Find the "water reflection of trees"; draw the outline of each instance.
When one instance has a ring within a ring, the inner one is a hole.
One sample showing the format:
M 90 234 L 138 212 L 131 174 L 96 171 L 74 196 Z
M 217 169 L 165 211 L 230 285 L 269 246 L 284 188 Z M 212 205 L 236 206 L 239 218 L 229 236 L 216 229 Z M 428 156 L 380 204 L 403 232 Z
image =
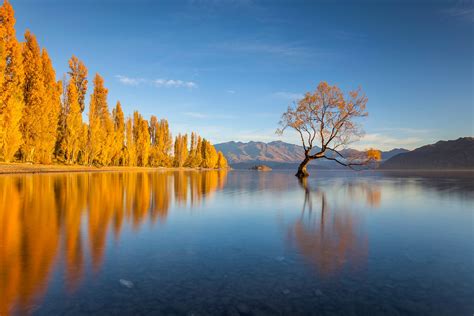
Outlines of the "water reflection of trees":
M 361 226 L 361 223 L 356 213 L 344 208 L 331 206 L 326 193 L 321 190 L 316 190 L 312 191 L 306 179 L 302 179 L 300 183 L 304 191 L 305 196 L 302 211 L 296 222 L 289 227 L 289 237 L 290 241 L 299 251 L 303 256 L 322 276 L 329 277 L 341 272 L 345 268 L 352 268 L 359 267 L 365 263 L 367 259 L 368 249 L 368 240 Z M 374 199 L 371 196 L 367 203 L 373 203 Z M 379 194 L 375 194 L 375 200 L 380 199 Z
M 227 175 L 224 171 L 197 172 L 193 171 L 178 171 L 176 172 L 153 172 L 52 174 L 7 176 L 0 176 L 0 315 L 8 314 L 16 305 L 19 309 L 25 309 L 35 298 L 43 294 L 55 262 L 64 262 L 65 270 L 66 288 L 71 291 L 77 287 L 84 273 L 86 256 L 90 256 L 93 268 L 99 269 L 103 259 L 108 234 L 112 233 L 118 239 L 125 224 L 131 225 L 134 230 L 138 230 L 145 222 L 157 223 L 165 221 L 172 203 L 196 205 L 217 190 L 224 187 Z

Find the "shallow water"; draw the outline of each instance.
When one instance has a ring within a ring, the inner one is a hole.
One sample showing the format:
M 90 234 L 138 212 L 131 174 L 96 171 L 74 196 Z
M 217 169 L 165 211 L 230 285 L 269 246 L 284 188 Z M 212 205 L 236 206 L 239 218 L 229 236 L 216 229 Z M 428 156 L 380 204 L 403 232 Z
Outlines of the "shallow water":
M 472 315 L 474 308 L 474 241 L 473 236 L 474 192 L 473 173 L 387 173 L 315 172 L 306 183 L 299 183 L 292 172 L 278 171 L 263 173 L 247 171 L 215 172 L 164 171 L 152 172 L 0 175 L 0 315 L 23 313 L 42 315 L 72 314 L 255 315 L 275 314 L 360 315 L 386 314 L 441 315 Z

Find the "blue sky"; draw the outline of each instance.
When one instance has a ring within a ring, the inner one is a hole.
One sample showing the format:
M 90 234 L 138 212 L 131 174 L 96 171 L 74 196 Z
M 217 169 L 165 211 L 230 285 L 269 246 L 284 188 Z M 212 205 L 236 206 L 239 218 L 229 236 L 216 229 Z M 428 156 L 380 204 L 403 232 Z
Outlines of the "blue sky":
M 10 0 L 16 12 L 18 37 L 22 38 L 24 31 L 30 29 L 50 54 L 59 78 L 67 69 L 67 60 L 75 53 L 89 68 L 90 82 L 96 71 L 104 76 L 109 92 L 109 107 L 120 100 L 127 115 L 137 108 L 146 118 L 153 114 L 169 120 L 173 133 L 196 131 L 215 143 L 226 141 L 261 141 L 282 140 L 298 144 L 298 138 L 292 132 L 280 137 L 274 134 L 280 116 L 291 102 L 323 80 L 347 90 L 361 87 L 368 96 L 369 117 L 364 120 L 365 137 L 352 147 L 363 148 L 373 146 L 382 149 L 397 147 L 414 148 L 433 141 L 473 135 L 473 33 L 474 11 L 472 1 L 230 1 L 110 1 Z

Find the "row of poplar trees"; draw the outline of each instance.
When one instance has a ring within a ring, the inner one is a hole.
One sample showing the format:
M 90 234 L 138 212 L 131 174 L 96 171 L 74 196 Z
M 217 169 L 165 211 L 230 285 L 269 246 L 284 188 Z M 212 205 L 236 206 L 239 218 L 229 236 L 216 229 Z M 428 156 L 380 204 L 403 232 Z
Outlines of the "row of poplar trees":
M 62 80 L 56 81 L 56 75 L 46 49 L 41 49 L 34 35 L 27 30 L 23 44 L 16 39 L 14 11 L 10 3 L 6 0 L 0 8 L 0 160 L 7 162 L 18 161 L 48 164 L 54 162 L 89 165 L 140 166 L 227 168 L 227 161 L 221 152 L 217 153 L 210 142 L 193 133 L 188 141 L 188 135 L 178 135 L 173 143 L 167 120 L 152 116 L 148 122 L 139 112 L 135 111 L 132 117 L 125 118 L 120 101 L 110 113 L 107 101 L 108 91 L 101 76 L 97 73 L 93 80 L 93 89 L 90 99 L 88 118 L 90 123 L 83 122 L 83 115 L 88 84 L 88 71 L 84 63 L 74 56 L 69 61 L 69 72 Z

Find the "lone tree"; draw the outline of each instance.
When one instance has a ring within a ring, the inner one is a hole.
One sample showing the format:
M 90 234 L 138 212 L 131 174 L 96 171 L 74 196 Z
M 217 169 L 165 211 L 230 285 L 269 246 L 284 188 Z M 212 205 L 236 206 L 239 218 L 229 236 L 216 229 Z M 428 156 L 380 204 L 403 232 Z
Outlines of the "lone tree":
M 305 156 L 298 168 L 297 177 L 302 178 L 309 176 L 307 165 L 312 160 L 325 158 L 336 162 L 341 165 L 348 167 L 368 165 L 372 162 L 380 160 L 380 151 L 371 148 L 362 154 L 358 153 L 347 155 L 347 151 L 341 151 L 350 143 L 359 139 L 363 132 L 362 128 L 357 124 L 356 119 L 368 116 L 366 109 L 367 98 L 360 90 L 350 91 L 347 98 L 337 85 L 332 86 L 325 82 L 321 82 L 314 93 L 308 93 L 293 106 L 289 106 L 287 110 L 282 116 L 280 127 L 276 132 L 281 135 L 287 128 L 296 129 L 301 139 Z

